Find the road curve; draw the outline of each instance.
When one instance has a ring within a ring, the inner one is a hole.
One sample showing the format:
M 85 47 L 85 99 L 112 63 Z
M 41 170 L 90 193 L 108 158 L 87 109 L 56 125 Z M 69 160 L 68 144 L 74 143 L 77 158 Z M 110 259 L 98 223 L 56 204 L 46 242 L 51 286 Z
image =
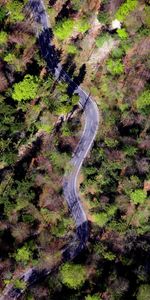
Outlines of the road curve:
M 42 54 L 50 70 L 57 80 L 62 80 L 69 84 L 75 92 L 75 93 L 79 95 L 79 104 L 84 110 L 85 121 L 84 128 L 81 138 L 74 152 L 70 163 L 72 167 L 70 172 L 64 176 L 63 185 L 64 196 L 67 202 L 70 211 L 76 224 L 76 234 L 71 242 L 62 252 L 63 261 L 71 260 L 84 248 L 88 238 L 88 220 L 80 201 L 77 184 L 77 180 L 82 164 L 90 149 L 95 138 L 99 124 L 99 112 L 96 104 L 88 94 L 70 78 L 62 68 L 57 58 L 56 51 L 50 42 L 51 38 L 49 30 L 49 22 L 44 5 L 43 0 L 30 0 L 27 6 L 27 10 L 31 13 L 34 20 L 38 26 L 36 32 L 39 42 Z M 22 280 L 29 286 L 52 272 L 52 270 L 46 269 L 30 268 L 19 278 Z M 15 289 L 11 284 L 5 288 L 2 297 L 1 295 L 0 300 L 18 299 L 23 292 L 23 290 Z

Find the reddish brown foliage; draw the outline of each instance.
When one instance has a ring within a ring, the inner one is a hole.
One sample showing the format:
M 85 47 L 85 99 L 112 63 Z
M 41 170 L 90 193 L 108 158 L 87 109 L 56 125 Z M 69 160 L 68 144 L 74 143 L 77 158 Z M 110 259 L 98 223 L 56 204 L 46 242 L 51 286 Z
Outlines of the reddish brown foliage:
M 145 84 L 150 78 L 150 69 L 148 63 L 147 64 L 148 57 L 150 53 L 150 38 L 148 37 L 142 40 L 133 48 L 129 51 L 124 60 L 125 67 L 125 71 L 127 76 L 125 82 L 125 86 L 127 90 L 128 95 L 129 95 L 131 100 L 133 100 L 139 95 L 140 91 L 144 89 Z
M 8 87 L 8 82 L 5 76 L 2 72 L 1 70 L 0 73 L 0 92 L 1 92 L 5 91 Z

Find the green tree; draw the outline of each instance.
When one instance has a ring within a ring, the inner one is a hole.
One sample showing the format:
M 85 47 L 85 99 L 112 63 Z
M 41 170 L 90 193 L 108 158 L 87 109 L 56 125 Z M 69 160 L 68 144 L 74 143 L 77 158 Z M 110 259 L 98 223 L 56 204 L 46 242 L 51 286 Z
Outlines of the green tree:
M 35 98 L 37 94 L 38 86 L 38 82 L 37 77 L 29 75 L 26 75 L 23 80 L 23 81 L 14 84 L 13 89 L 12 98 L 15 100 L 19 101 L 26 100 L 30 100 Z
M 64 40 L 68 38 L 69 38 L 69 37 L 73 31 L 74 25 L 74 20 L 70 19 L 66 20 L 62 21 L 64 22 L 60 22 L 55 26 L 54 31 L 55 34 L 57 38 L 63 41 Z
M 76 54 L 78 50 L 77 49 L 75 45 L 71 44 L 69 46 L 68 44 L 67 51 L 69 54 Z
M 144 91 L 139 97 L 136 102 L 137 108 L 138 111 L 142 113 L 147 115 L 148 114 L 150 113 L 150 89 L 149 91 L 148 89 Z
M 96 46 L 98 47 L 102 47 L 105 42 L 109 40 L 110 40 L 110 35 L 108 33 L 104 33 L 100 35 L 96 40 Z
M 5 19 L 6 13 L 6 8 L 2 6 L 0 8 L 0 22 L 3 21 L 4 17 Z
M 147 197 L 147 195 L 146 191 L 141 189 L 138 189 L 136 190 L 130 194 L 131 201 L 135 204 L 143 204 L 145 201 Z
M 13 281 L 13 284 L 16 289 L 19 289 L 24 290 L 26 288 L 26 284 L 23 280 L 17 279 Z
M 121 28 L 123 29 L 118 29 L 117 31 L 118 35 L 120 38 L 120 39 L 124 40 L 122 39 L 127 39 L 128 38 L 128 34 L 126 30 L 124 29 L 126 28 Z
M 31 252 L 26 245 L 18 249 L 16 254 L 15 257 L 15 258 L 17 262 L 21 262 L 26 265 L 30 260 L 31 258 Z
M 107 68 L 108 72 L 112 74 L 113 76 L 122 74 L 124 71 L 124 66 L 121 61 L 121 59 L 116 60 L 110 59 L 107 61 Z
M 124 21 L 130 12 L 132 12 L 136 7 L 138 3 L 138 0 L 126 0 L 125 3 L 122 4 L 119 8 L 116 14 L 116 18 L 121 21 Z
M 9 53 L 4 57 L 4 61 L 10 64 L 15 64 L 16 60 L 16 55 L 15 57 L 14 53 Z
M 86 19 L 82 19 L 78 21 L 75 26 L 76 26 L 78 32 L 85 33 L 88 29 L 89 31 L 90 25 Z
M 137 294 L 137 300 L 149 300 L 150 298 L 150 285 L 146 284 L 144 284 L 140 286 Z
M 12 0 L 8 0 L 6 5 L 6 9 L 7 8 L 9 12 L 9 16 L 10 20 L 14 22 L 18 21 L 22 21 L 24 18 L 24 16 L 22 12 L 23 7 L 23 3 L 18 2 L 20 1 Z
M 92 295 L 93 296 L 89 295 L 84 298 L 86 299 L 84 300 L 101 300 L 101 297 L 96 294 Z
M 86 269 L 82 265 L 76 264 L 76 265 L 72 263 L 66 263 L 61 267 L 60 274 L 62 283 L 69 287 L 69 288 L 73 289 L 77 289 L 81 287 L 84 283 L 86 279 Z
M 0 44 L 6 44 L 7 43 L 8 35 L 5 31 L 1 31 L 0 34 Z

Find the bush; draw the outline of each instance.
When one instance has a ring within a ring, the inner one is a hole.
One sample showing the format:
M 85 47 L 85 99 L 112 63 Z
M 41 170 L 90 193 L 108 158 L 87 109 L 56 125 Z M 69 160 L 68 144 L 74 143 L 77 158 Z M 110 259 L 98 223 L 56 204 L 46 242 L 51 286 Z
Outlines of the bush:
M 116 19 L 121 20 L 119 21 L 124 21 L 130 12 L 132 12 L 136 7 L 138 3 L 138 1 L 136 0 L 128 0 L 120 6 L 116 14 Z
M 137 108 L 138 111 L 144 114 L 146 114 L 146 115 L 150 113 L 150 92 L 148 89 L 144 91 L 139 97 L 136 102 Z
M 117 59 L 122 58 L 122 56 L 123 56 L 125 52 L 123 51 L 125 50 L 119 47 L 118 48 L 114 48 L 112 51 L 111 56 L 112 58 L 116 58 Z
M 17 22 L 18 21 L 22 21 L 24 18 L 24 16 L 22 12 L 23 6 L 23 4 L 21 3 L 18 2 L 20 1 L 16 1 L 12 0 L 14 1 L 7 1 L 6 7 L 9 11 L 9 16 L 11 21 Z
M 126 28 L 121 28 L 123 29 L 118 29 L 117 31 L 118 35 L 120 38 L 120 39 L 124 40 L 122 39 L 127 39 L 128 38 L 128 34 L 125 29 Z
M 103 11 L 104 12 L 100 12 L 98 15 L 98 18 L 99 22 L 105 24 L 109 23 L 109 14 L 107 12 Z
M 14 88 L 12 95 L 12 98 L 15 100 L 19 101 L 26 100 L 30 100 L 35 98 L 37 94 L 38 84 L 37 77 L 32 76 L 30 75 L 26 75 L 22 81 L 18 83 L 14 84 L 13 88 Z
M 145 202 L 147 195 L 146 191 L 145 191 L 141 189 L 138 189 L 136 190 L 130 194 L 131 201 L 135 204 L 143 204 Z
M 91 296 L 91 295 L 86 296 L 85 300 L 101 300 L 101 298 L 97 295 L 96 294 L 94 295 Z
M 100 213 L 98 213 L 94 214 L 94 221 L 98 226 L 102 227 L 108 222 L 109 218 L 107 214 L 108 213 L 102 212 Z
M 28 246 L 25 246 L 21 247 L 21 248 L 17 250 L 17 252 L 15 256 L 16 261 L 18 262 L 22 262 L 23 264 L 27 264 L 30 260 L 31 256 L 31 252 L 30 251 L 27 247 Z
M 84 283 L 86 279 L 86 272 L 85 267 L 81 266 L 83 265 L 75 264 L 77 265 L 70 263 L 65 263 L 61 268 L 60 272 L 61 278 L 62 283 L 72 289 L 77 289 L 81 287 Z
M 3 44 L 7 43 L 8 36 L 6 32 L 2 31 L 0 33 L 0 44 Z
M 70 54 L 76 54 L 77 53 L 77 49 L 76 46 L 75 46 L 71 44 L 72 45 L 68 45 L 67 52 Z
M 86 19 L 82 19 L 78 21 L 76 25 L 78 32 L 85 33 L 88 29 L 89 31 L 90 26 L 87 20 Z
M 122 74 L 124 71 L 124 66 L 121 61 L 121 59 L 115 60 L 109 59 L 107 62 L 107 69 L 110 74 L 111 72 L 111 76 L 112 74 L 113 76 Z
M 149 300 L 150 298 L 150 285 L 146 284 L 144 284 L 140 286 L 139 289 L 137 296 L 137 300 Z
M 25 290 L 24 289 L 26 288 L 26 284 L 23 280 L 17 279 L 13 282 L 14 287 L 17 289 Z
M 16 58 L 14 54 L 13 53 L 9 53 L 4 57 L 4 61 L 8 63 L 9 64 L 15 64 Z
M 110 39 L 110 37 L 108 33 L 105 33 L 103 34 L 96 39 L 96 46 L 98 47 L 102 47 L 105 42 L 109 39 Z
M 62 22 L 58 23 L 55 27 L 54 32 L 57 38 L 63 41 L 64 40 L 68 38 L 69 38 L 69 37 L 73 31 L 74 25 L 74 20 L 68 19 L 69 20 L 65 20 Z
M 4 19 L 6 15 L 6 11 L 5 7 L 0 7 L 0 22 Z

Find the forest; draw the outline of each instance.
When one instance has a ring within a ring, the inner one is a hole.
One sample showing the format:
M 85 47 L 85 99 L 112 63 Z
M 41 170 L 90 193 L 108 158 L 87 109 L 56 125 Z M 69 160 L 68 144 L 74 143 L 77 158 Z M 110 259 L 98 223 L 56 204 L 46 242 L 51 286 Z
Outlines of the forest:
M 82 135 L 85 121 L 84 109 L 79 104 L 79 95 L 70 92 L 67 83 L 57 80 L 50 71 L 42 55 L 37 36 L 37 30 L 33 14 L 28 7 L 28 0 L 0 0 L 0 154 L 0 176 L 1 180 L 0 191 L 0 300 L 7 285 L 11 284 L 17 289 L 25 290 L 19 299 L 26 300 L 150 300 L 150 294 L 150 0 L 43 0 L 48 17 L 50 29 L 52 33 L 52 43 L 56 50 L 62 67 L 75 83 L 83 88 L 98 106 L 100 122 L 96 137 L 89 152 L 84 161 L 77 183 L 79 189 L 80 201 L 88 220 L 89 236 L 86 246 L 75 259 L 64 262 L 60 251 L 69 244 L 76 231 L 76 225 L 66 202 L 63 192 L 63 175 L 71 170 L 70 160 Z M 20 274 L 33 267 L 44 268 L 45 266 L 53 270 L 49 275 L 27 288 L 25 282 L 20 279 Z M 113 20 L 118 20 L 121 28 L 112 28 Z

